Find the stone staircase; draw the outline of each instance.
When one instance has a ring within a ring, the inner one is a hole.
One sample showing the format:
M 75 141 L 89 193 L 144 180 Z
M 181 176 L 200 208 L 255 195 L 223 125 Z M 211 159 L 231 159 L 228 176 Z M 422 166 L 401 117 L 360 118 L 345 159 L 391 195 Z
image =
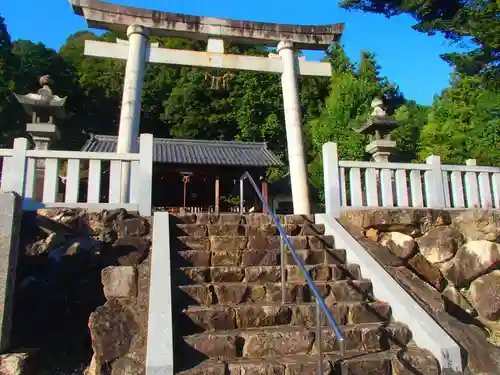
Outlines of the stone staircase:
M 218 216 L 198 215 L 172 216 L 171 239 L 172 287 L 175 373 L 194 375 L 284 375 L 317 374 L 317 347 L 315 331 L 316 304 L 303 275 L 289 252 L 285 255 L 286 272 L 285 305 L 281 302 L 280 237 L 269 215 L 260 214 L 223 214 Z M 439 374 L 437 363 L 429 353 L 414 347 L 411 342 L 411 333 L 405 325 L 392 321 L 390 306 L 372 297 L 370 280 L 363 279 L 358 265 L 345 263 L 345 251 L 334 247 L 333 237 L 324 235 L 324 226 L 313 223 L 313 217 L 289 215 L 280 218 L 289 237 L 345 337 L 346 354 L 340 358 L 339 344 L 332 329 L 322 313 L 323 374 Z

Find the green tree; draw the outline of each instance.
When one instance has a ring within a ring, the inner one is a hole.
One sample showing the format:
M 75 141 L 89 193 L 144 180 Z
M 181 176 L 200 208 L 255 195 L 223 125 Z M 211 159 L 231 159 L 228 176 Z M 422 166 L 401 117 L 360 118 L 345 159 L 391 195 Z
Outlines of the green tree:
M 33 43 L 27 40 L 18 40 L 13 43 L 12 50 L 17 59 L 18 64 L 14 72 L 15 86 L 16 91 L 20 93 L 36 92 L 40 87 L 38 83 L 40 77 L 45 74 L 50 74 L 54 81 L 52 88 L 55 94 L 62 96 L 66 96 L 70 94 L 73 87 L 74 78 L 72 70 L 68 69 L 68 66 L 58 53 L 54 50 L 46 47 L 43 43 Z
M 197 69 L 187 68 L 181 68 L 181 73 L 176 85 L 167 99 L 164 106 L 165 113 L 164 117 L 170 130 L 170 135 L 177 138 L 200 139 L 224 139 L 225 135 L 223 123 L 224 121 L 220 112 L 214 112 L 214 101 L 212 97 L 215 93 L 207 89 L 205 80 L 205 76 L 203 72 Z M 227 94 L 218 92 L 220 96 Z
M 4 147 L 8 145 L 12 130 L 15 130 L 14 120 L 12 119 L 13 107 L 14 104 L 12 94 L 14 87 L 13 67 L 15 66 L 15 57 L 12 52 L 12 43 L 4 19 L 0 15 L 0 146 Z
M 488 82 L 498 86 L 500 55 L 500 21 L 499 17 L 500 11 L 500 2 L 496 0 L 414 0 L 410 1 L 398 0 L 342 0 L 340 4 L 345 8 L 377 13 L 390 17 L 402 14 L 411 15 L 417 22 L 412 28 L 432 35 L 438 32 L 443 33 L 448 38 L 455 41 L 469 41 L 476 47 L 465 53 L 455 53 L 443 55 L 444 59 L 454 64 L 458 71 L 470 75 L 484 73 L 485 77 L 489 78 Z
M 500 98 L 500 92 L 489 90 L 482 79 L 476 76 L 471 77 L 456 74 L 453 79 L 451 87 L 443 91 L 442 95 L 435 100 L 430 111 L 428 122 L 423 128 L 420 136 L 421 149 L 419 155 L 422 160 L 431 154 L 438 155 L 447 163 L 462 164 L 469 158 L 476 158 L 481 165 L 500 165 L 500 122 L 499 118 Z
M 68 99 L 68 106 L 74 115 L 71 120 L 71 128 L 82 129 L 83 133 L 79 141 L 79 146 L 86 138 L 86 133 L 93 133 L 117 135 L 119 120 L 125 66 L 125 62 L 120 60 L 98 58 L 84 55 L 84 48 L 85 40 L 99 40 L 113 42 L 118 38 L 123 38 L 123 35 L 108 32 L 99 37 L 93 33 L 85 32 L 77 32 L 69 37 L 61 48 L 59 54 L 72 72 L 75 87 Z
M 391 138 L 397 141 L 397 149 L 391 159 L 401 162 L 411 162 L 417 160 L 420 149 L 420 138 L 422 130 L 427 122 L 429 107 L 419 105 L 412 101 L 408 101 L 397 109 L 394 114 L 395 119 L 398 121 L 399 125 L 391 134 Z
M 330 49 L 329 54 L 333 72 L 330 84 L 331 89 L 324 108 L 319 117 L 310 122 L 313 146 L 317 152 L 321 151 L 322 145 L 327 142 L 333 141 L 338 143 L 340 157 L 344 159 L 359 160 L 365 158 L 364 146 L 365 142 L 364 137 L 355 131 L 366 121 L 371 109 L 371 101 L 378 96 L 385 96 L 394 102 L 400 102 L 402 97 L 396 88 L 389 84 L 387 78 L 380 77 L 379 68 L 372 53 L 363 52 L 357 68 L 352 64 L 345 55 L 342 47 L 335 45 Z
M 327 142 L 336 142 L 338 146 L 339 158 L 346 160 L 365 160 L 368 156 L 365 152 L 366 138 L 356 131 L 367 119 L 371 111 L 371 102 L 376 97 L 384 96 L 390 113 L 404 102 L 404 98 L 397 88 L 384 77 L 380 76 L 380 69 L 373 54 L 363 51 L 359 64 L 355 65 L 347 58 L 341 45 L 334 45 L 328 52 L 328 58 L 332 66 L 333 72 L 330 83 L 330 92 L 327 98 L 323 109 L 318 117 L 311 120 L 309 124 L 312 143 L 316 156 L 309 166 L 309 170 L 311 179 L 322 195 L 323 178 L 321 154 L 322 146 Z M 324 198 L 320 195 L 319 202 Z
M 78 117 L 74 117 L 71 115 L 80 109 L 76 105 L 79 91 L 78 82 L 75 76 L 75 72 L 71 65 L 66 62 L 60 54 L 41 43 L 36 44 L 26 40 L 18 40 L 13 43 L 13 53 L 17 59 L 17 65 L 14 72 L 15 86 L 15 92 L 22 94 L 36 92 L 40 87 L 38 82 L 40 77 L 45 74 L 49 74 L 52 78 L 54 82 L 51 86 L 54 94 L 67 99 L 66 111 L 68 115 L 68 119 L 55 119 L 61 134 L 61 140 L 53 145 L 54 148 L 74 149 L 80 147 L 83 140 L 82 127 Z M 28 118 L 20 106 L 16 106 L 15 116 L 18 129 L 24 131 Z

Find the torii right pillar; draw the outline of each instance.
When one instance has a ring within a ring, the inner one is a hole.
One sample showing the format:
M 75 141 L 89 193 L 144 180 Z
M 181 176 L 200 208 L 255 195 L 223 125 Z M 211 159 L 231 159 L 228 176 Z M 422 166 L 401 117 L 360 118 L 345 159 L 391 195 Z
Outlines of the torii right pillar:
M 298 69 L 298 59 L 294 50 L 292 41 L 281 41 L 278 45 L 277 50 L 283 64 L 283 71 L 281 79 L 282 85 L 284 109 L 290 177 L 292 194 L 294 214 L 311 214 L 309 196 L 308 175 L 307 170 L 301 120 L 301 112 L 299 86 L 298 82 L 299 78 Z

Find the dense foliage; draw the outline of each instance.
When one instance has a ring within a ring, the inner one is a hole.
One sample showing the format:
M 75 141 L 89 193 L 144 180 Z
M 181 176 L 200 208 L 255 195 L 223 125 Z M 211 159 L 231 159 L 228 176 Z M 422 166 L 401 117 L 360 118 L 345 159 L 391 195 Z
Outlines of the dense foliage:
M 322 183 L 321 148 L 326 141 L 338 142 L 342 159 L 368 159 L 364 151 L 366 139 L 355 131 L 366 119 L 371 110 L 370 104 L 374 97 L 383 96 L 391 113 L 401 122 L 394 132 L 399 148 L 395 160 L 410 162 L 420 160 L 431 154 L 440 155 L 445 162 L 462 163 L 469 158 L 477 158 L 480 164 L 500 165 L 500 94 L 491 83 L 485 80 L 483 71 L 475 75 L 458 73 L 452 78 L 451 85 L 428 108 L 406 100 L 396 85 L 381 75 L 374 54 L 362 51 L 360 62 L 353 65 L 340 45 L 332 45 L 325 59 L 332 64 L 332 78 L 302 78 L 301 83 L 301 99 L 305 138 L 311 179 L 319 188 Z M 227 79 L 224 87 L 212 90 L 210 76 L 221 76 L 229 72 L 204 70 L 195 68 L 147 64 L 142 102 L 141 132 L 150 132 L 160 137 L 254 141 L 265 141 L 274 152 L 286 161 L 286 141 L 280 79 L 277 75 L 248 72 L 235 72 L 234 76 Z M 55 81 L 53 89 L 58 96 L 67 96 L 69 118 L 59 124 L 63 138 L 56 147 L 68 149 L 79 149 L 90 133 L 117 135 L 125 62 L 84 56 L 83 51 L 85 39 L 112 41 L 125 36 L 109 33 L 99 37 L 90 32 L 82 31 L 70 36 L 58 52 L 26 40 L 11 41 L 4 20 L 0 17 L 0 145 L 11 147 L 13 136 L 23 135 L 26 116 L 12 94 L 37 91 L 38 76 L 49 73 Z M 169 38 L 154 38 L 162 47 L 201 50 L 205 49 L 204 42 Z M 269 52 L 258 46 L 231 45 L 228 52 L 264 56 Z M 370 1 L 345 1 L 367 10 Z M 286 173 L 285 169 L 270 171 L 270 178 L 276 178 Z M 389 16 L 400 11 L 383 8 Z M 391 2 L 371 1 L 378 4 Z M 372 10 L 381 11 L 376 5 Z
M 430 34 L 443 33 L 447 38 L 459 42 L 469 41 L 473 45 L 472 49 L 464 53 L 457 53 L 447 54 L 442 57 L 454 64 L 460 73 L 464 73 L 469 75 L 482 74 L 486 80 L 493 84 L 498 88 L 500 75 L 500 2 L 496 0 L 380 0 L 342 0 L 340 5 L 348 9 L 353 9 L 383 14 L 390 17 L 404 13 L 412 16 L 418 22 L 413 26 L 416 30 Z
M 425 124 L 420 131 L 420 146 L 415 150 L 421 159 L 431 154 L 440 155 L 443 160 L 453 163 L 462 163 L 469 158 L 476 158 L 480 164 L 499 165 L 500 159 L 500 36 L 500 2 L 496 0 L 414 0 L 410 1 L 394 0 L 342 0 L 340 5 L 348 9 L 377 13 L 390 17 L 405 14 L 411 15 L 416 21 L 413 29 L 430 34 L 441 33 L 455 42 L 471 46 L 466 52 L 446 54 L 442 57 L 452 64 L 456 70 L 451 79 L 451 87 L 445 90 L 434 102 L 427 117 L 423 118 Z

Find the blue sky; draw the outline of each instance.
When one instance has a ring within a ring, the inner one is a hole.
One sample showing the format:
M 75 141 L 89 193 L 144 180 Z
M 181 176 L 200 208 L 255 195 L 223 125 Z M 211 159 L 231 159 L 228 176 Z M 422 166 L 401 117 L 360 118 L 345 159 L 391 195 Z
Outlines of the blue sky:
M 382 74 L 398 85 L 407 98 L 414 100 L 421 104 L 430 104 L 434 96 L 449 84 L 450 66 L 439 58 L 440 54 L 457 49 L 441 36 L 429 36 L 411 30 L 413 21 L 410 17 L 402 16 L 388 19 L 382 16 L 357 12 L 348 12 L 338 7 L 336 1 L 326 0 L 254 0 L 250 1 L 232 0 L 111 0 L 111 2 L 127 5 L 188 14 L 256 21 L 298 24 L 324 24 L 345 22 L 345 31 L 342 41 L 349 57 L 355 61 L 359 58 L 361 49 L 376 53 L 378 61 L 382 68 Z M 51 48 L 58 49 L 69 35 L 77 31 L 87 29 L 83 18 L 74 14 L 67 0 L 19 0 L 13 1 L 1 0 L 0 13 L 6 20 L 8 29 L 13 39 L 27 39 L 37 42 L 41 42 Z M 317 53 L 306 54 L 310 60 L 321 57 Z

